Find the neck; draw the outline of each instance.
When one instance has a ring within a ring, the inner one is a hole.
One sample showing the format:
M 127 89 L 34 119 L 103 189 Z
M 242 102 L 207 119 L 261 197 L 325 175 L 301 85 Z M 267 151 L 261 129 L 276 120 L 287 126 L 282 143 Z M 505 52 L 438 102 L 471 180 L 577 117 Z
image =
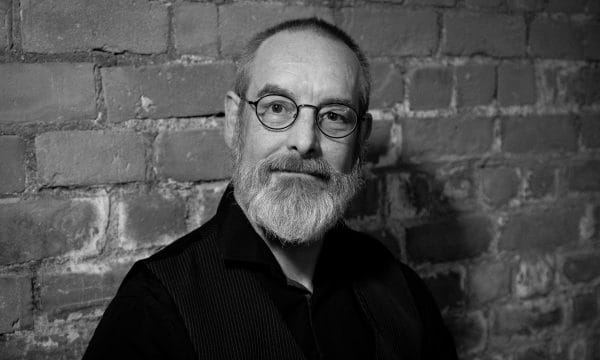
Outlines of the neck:
M 261 235 L 279 264 L 286 277 L 301 284 L 312 293 L 313 291 L 313 277 L 317 261 L 322 245 L 322 241 L 314 241 L 307 245 L 294 245 L 290 246 L 282 245 L 278 240 L 272 241 Z
M 317 261 L 322 245 L 322 240 L 316 241 L 311 241 L 307 244 L 293 245 L 283 245 L 279 240 L 270 240 L 267 236 L 262 228 L 249 219 L 245 205 L 234 189 L 234 197 L 249 221 L 256 232 L 260 236 L 271 251 L 286 277 L 301 284 L 312 293 L 313 291 L 313 277 Z

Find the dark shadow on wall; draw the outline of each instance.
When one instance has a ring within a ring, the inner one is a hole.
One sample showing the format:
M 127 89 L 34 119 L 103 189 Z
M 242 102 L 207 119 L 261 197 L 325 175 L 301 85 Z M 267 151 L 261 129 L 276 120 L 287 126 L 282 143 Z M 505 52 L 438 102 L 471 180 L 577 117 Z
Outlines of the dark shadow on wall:
M 365 188 L 356 198 L 348 212 L 351 224 L 377 238 L 401 260 L 418 271 L 434 296 L 455 339 L 459 353 L 465 353 L 480 348 L 485 336 L 484 321 L 480 316 L 467 313 L 466 306 L 471 302 L 467 297 L 465 271 L 461 271 L 461 261 L 478 257 L 486 253 L 492 240 L 492 225 L 490 220 L 476 212 L 475 193 L 475 163 L 468 161 L 448 163 L 411 163 L 402 158 L 398 165 L 380 168 L 374 166 L 377 154 L 372 152 L 366 158 L 372 162 L 367 167 L 367 179 Z

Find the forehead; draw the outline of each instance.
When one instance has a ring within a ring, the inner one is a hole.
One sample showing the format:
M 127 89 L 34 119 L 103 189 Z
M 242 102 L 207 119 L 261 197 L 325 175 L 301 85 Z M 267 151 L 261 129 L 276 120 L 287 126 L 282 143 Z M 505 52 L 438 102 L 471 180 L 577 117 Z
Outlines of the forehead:
M 250 85 L 248 91 L 249 96 L 255 95 L 265 84 L 276 85 L 299 95 L 305 95 L 313 99 L 317 97 L 341 97 L 355 100 L 358 95 L 358 81 L 360 70 L 360 65 L 357 58 L 350 48 L 340 41 L 317 33 L 311 30 L 295 31 L 294 32 L 284 31 L 269 38 L 262 43 L 255 55 L 250 72 Z

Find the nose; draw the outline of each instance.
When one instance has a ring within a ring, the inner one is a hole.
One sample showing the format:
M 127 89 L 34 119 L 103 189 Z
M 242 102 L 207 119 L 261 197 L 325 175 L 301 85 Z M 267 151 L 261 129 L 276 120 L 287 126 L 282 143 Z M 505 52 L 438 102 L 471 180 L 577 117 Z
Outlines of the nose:
M 301 105 L 299 107 L 297 117 L 293 125 L 287 132 L 287 144 L 288 150 L 296 151 L 303 157 L 313 157 L 319 151 L 319 131 L 316 127 L 316 123 L 315 119 L 316 115 L 316 107 L 309 105 Z

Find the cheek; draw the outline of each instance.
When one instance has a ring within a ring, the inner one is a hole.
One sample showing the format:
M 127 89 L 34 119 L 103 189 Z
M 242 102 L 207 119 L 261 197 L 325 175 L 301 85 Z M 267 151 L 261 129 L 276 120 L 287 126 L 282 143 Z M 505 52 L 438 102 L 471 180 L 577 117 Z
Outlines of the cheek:
M 245 139 L 245 145 L 242 153 L 242 157 L 247 160 L 256 161 L 263 159 L 269 156 L 269 155 L 277 150 L 279 142 L 277 138 L 278 133 L 266 133 L 262 128 L 258 129 L 250 125 L 246 128 Z
M 348 173 L 352 170 L 355 158 L 354 154 L 355 148 L 351 143 L 333 143 L 328 146 L 323 147 L 324 157 L 335 169 L 339 171 L 344 173 Z

